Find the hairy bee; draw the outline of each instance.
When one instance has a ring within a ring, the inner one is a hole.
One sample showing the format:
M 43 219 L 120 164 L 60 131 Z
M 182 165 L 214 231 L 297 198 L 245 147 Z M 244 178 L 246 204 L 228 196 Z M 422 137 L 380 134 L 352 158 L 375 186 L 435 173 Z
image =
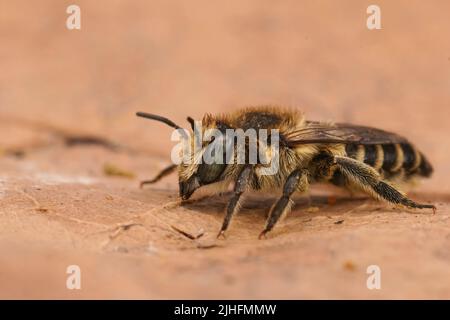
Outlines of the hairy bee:
M 241 196 L 246 191 L 264 191 L 282 189 L 282 195 L 270 210 L 267 221 L 260 237 L 271 231 L 281 216 L 288 213 L 293 203 L 292 196 L 295 192 L 304 193 L 312 183 L 327 182 L 350 190 L 363 192 L 377 199 L 411 208 L 427 208 L 436 209 L 434 205 L 418 203 L 410 199 L 395 187 L 400 183 L 408 182 L 417 177 L 429 177 L 433 170 L 425 156 L 420 152 L 406 139 L 396 134 L 373 128 L 342 123 L 332 123 L 309 121 L 297 110 L 284 109 L 268 106 L 246 108 L 229 114 L 213 116 L 206 114 L 200 123 L 203 129 L 214 129 L 224 132 L 231 129 L 257 129 L 276 130 L 279 134 L 279 147 L 276 154 L 279 164 L 276 173 L 269 175 L 261 173 L 261 169 L 268 166 L 259 160 L 255 163 L 245 162 L 182 163 L 178 165 L 172 165 L 161 171 L 154 179 L 143 181 L 141 185 L 153 183 L 178 169 L 180 197 L 185 201 L 198 189 L 204 186 L 218 184 L 225 186 L 233 184 L 233 193 L 226 209 L 226 215 L 218 236 L 223 236 L 228 227 L 233 216 L 239 211 Z M 181 128 L 166 118 L 146 113 L 138 112 L 138 116 L 144 117 L 163 122 L 176 129 Z M 272 143 L 259 143 L 260 136 L 257 136 L 257 145 L 267 153 Z M 193 131 L 187 135 L 190 144 L 194 138 L 195 121 L 188 116 Z M 203 143 L 197 153 L 203 154 L 212 140 Z M 246 142 L 245 153 L 250 152 Z

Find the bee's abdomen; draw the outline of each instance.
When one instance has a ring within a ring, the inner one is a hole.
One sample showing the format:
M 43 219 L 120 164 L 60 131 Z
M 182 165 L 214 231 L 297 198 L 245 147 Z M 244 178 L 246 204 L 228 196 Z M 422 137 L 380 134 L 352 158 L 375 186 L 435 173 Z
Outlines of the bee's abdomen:
M 412 145 L 410 143 L 404 142 L 405 143 L 377 144 L 372 145 L 366 144 L 347 144 L 345 149 L 346 149 L 347 156 L 359 161 L 363 162 L 371 166 L 377 170 L 387 173 L 387 175 L 394 174 L 403 171 L 407 175 L 411 175 L 416 174 L 427 177 L 430 176 L 433 170 L 432 167 L 424 155 L 420 152 Z

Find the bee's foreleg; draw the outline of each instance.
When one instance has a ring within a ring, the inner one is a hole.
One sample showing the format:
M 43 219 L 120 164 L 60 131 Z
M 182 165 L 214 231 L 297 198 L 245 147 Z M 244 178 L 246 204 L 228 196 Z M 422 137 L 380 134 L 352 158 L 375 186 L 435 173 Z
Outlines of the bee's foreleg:
M 140 182 L 140 188 L 147 184 L 151 184 L 155 183 L 164 177 L 168 175 L 174 171 L 177 167 L 177 165 L 173 164 L 169 166 L 160 171 L 153 179 L 149 180 L 144 180 Z
M 265 234 L 272 230 L 275 225 L 280 218 L 282 216 L 288 213 L 293 203 L 291 197 L 294 192 L 298 191 L 303 192 L 307 190 L 309 184 L 307 171 L 299 169 L 293 171 L 288 177 L 283 187 L 283 193 L 279 200 L 275 204 L 272 208 L 270 212 L 264 229 L 259 236 L 260 239 L 265 236 Z
M 335 156 L 334 159 L 343 174 L 348 178 L 351 183 L 367 193 L 373 196 L 395 204 L 400 204 L 412 208 L 431 208 L 434 212 L 436 209 L 435 205 L 417 203 L 407 197 L 388 183 L 382 180 L 378 172 L 371 167 L 363 163 L 353 159 L 345 157 Z
M 242 170 L 236 180 L 234 188 L 234 193 L 228 204 L 225 217 L 220 231 L 217 236 L 218 238 L 225 235 L 225 231 L 226 231 L 234 214 L 238 212 L 240 208 L 240 198 L 246 189 L 250 182 L 251 174 L 253 170 L 253 166 L 247 165 Z

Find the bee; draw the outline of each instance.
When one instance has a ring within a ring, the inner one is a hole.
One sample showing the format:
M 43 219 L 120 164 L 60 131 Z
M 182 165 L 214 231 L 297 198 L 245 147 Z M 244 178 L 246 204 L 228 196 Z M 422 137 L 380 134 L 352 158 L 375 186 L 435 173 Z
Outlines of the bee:
M 343 123 L 332 123 L 306 120 L 302 112 L 294 109 L 286 109 L 269 106 L 247 107 L 228 114 L 215 115 L 206 114 L 200 122 L 202 129 L 215 129 L 221 132 L 228 130 L 264 129 L 278 132 L 279 148 L 275 154 L 278 162 L 278 170 L 272 175 L 261 174 L 261 169 L 268 166 L 259 160 L 255 163 L 232 163 L 224 162 L 202 163 L 195 162 L 189 163 L 173 164 L 161 171 L 154 179 L 141 181 L 141 186 L 154 183 L 178 169 L 179 185 L 179 194 L 182 200 L 188 200 L 197 189 L 213 185 L 225 188 L 233 184 L 233 192 L 226 208 L 225 217 L 218 236 L 224 236 L 234 215 L 239 211 L 243 194 L 249 191 L 264 191 L 281 192 L 280 197 L 270 209 L 267 220 L 259 238 L 265 237 L 274 227 L 281 217 L 289 212 L 293 204 L 293 193 L 305 193 L 311 184 L 326 182 L 353 192 L 361 192 L 379 200 L 403 207 L 436 210 L 435 205 L 418 203 L 410 199 L 399 189 L 400 185 L 409 183 L 419 177 L 430 177 L 433 169 L 426 156 L 405 138 L 397 134 L 374 128 Z M 138 112 L 139 116 L 162 122 L 176 129 L 182 128 L 166 118 L 148 113 Z M 261 136 L 257 136 L 257 144 L 263 153 L 270 154 L 271 143 L 260 143 Z M 192 129 L 187 138 L 189 143 L 193 143 L 196 122 L 192 118 L 187 117 Z M 213 139 L 202 143 L 197 153 L 204 153 Z M 245 154 L 249 151 L 246 140 Z M 269 161 L 274 161 L 273 154 Z

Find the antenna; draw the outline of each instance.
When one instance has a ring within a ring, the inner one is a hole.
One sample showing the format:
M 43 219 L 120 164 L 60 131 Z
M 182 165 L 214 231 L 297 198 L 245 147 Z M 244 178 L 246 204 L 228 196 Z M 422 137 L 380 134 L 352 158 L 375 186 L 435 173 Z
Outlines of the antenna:
M 192 117 L 189 116 L 188 115 L 187 120 L 190 124 L 193 131 L 194 131 L 195 125 L 195 121 Z
M 172 121 L 167 118 L 161 116 L 148 113 L 144 112 L 136 112 L 136 116 L 141 117 L 148 119 L 155 120 L 167 124 L 167 125 L 176 129 L 181 129 L 181 133 L 184 138 L 187 138 L 187 136 L 185 131 L 186 130 L 176 124 Z
M 167 118 L 161 116 L 143 112 L 137 112 L 136 114 L 137 116 L 145 118 L 162 122 L 176 129 L 182 129 L 181 127 L 177 125 L 173 122 Z

